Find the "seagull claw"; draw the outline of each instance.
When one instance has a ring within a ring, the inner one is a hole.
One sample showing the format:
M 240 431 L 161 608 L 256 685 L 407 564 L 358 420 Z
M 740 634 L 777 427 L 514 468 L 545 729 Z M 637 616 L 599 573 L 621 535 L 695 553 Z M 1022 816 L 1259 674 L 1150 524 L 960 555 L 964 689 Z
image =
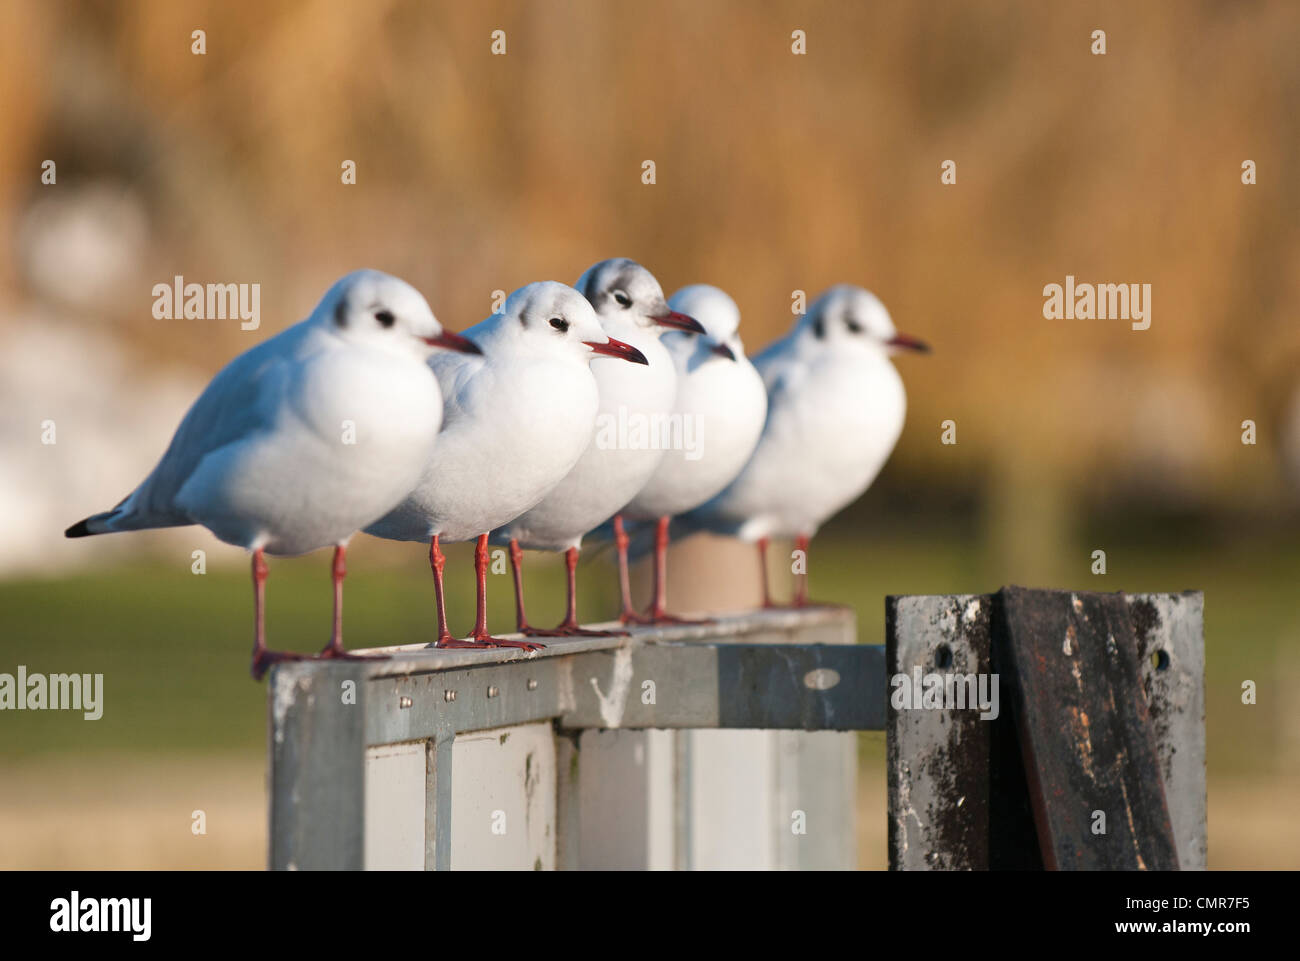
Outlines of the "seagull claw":
M 597 630 L 585 629 L 575 625 L 562 625 L 552 629 L 527 628 L 522 632 L 525 636 L 532 637 L 606 637 L 629 636 L 627 631 L 613 630 Z
M 488 636 L 482 636 L 477 639 L 492 647 L 516 648 L 528 652 L 533 652 L 545 648 L 545 644 L 530 641 L 506 639 Z
M 435 649 L 471 649 L 482 650 L 506 647 L 515 648 L 530 652 L 545 648 L 544 644 L 528 641 L 519 641 L 493 637 L 489 635 L 471 635 L 468 639 L 462 640 L 449 637 L 441 638 L 432 645 Z

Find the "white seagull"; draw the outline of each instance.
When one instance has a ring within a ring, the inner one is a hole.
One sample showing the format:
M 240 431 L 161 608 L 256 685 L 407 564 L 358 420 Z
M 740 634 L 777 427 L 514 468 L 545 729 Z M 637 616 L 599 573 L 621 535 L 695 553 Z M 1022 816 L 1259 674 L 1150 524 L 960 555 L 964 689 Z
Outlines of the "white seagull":
M 492 638 L 486 625 L 486 582 L 488 533 L 533 508 L 575 466 L 591 439 L 598 403 L 598 389 L 589 364 L 594 356 L 606 355 L 645 365 L 646 357 L 631 345 L 605 335 L 588 300 L 574 289 L 554 281 L 529 284 L 510 295 L 502 312 L 465 331 L 485 352 L 482 358 L 439 356 L 430 361 L 441 384 L 446 413 L 438 444 L 422 477 L 400 505 L 365 531 L 389 539 L 428 541 L 437 598 L 438 648 L 517 647 L 532 651 L 542 644 Z M 445 562 L 440 542 L 476 539 L 477 613 L 469 641 L 454 640 L 447 628 L 442 576 Z
M 767 398 L 762 378 L 746 356 L 738 331 L 741 315 L 735 301 L 718 287 L 698 283 L 681 289 L 672 296 L 669 305 L 698 319 L 706 331 L 700 338 L 675 335 L 664 338 L 677 371 L 677 394 L 669 426 L 672 444 L 647 483 L 623 510 L 625 518 L 655 522 L 653 598 L 644 616 L 634 618 L 641 623 L 668 623 L 682 620 L 666 613 L 666 556 L 671 518 L 700 506 L 725 488 L 745 466 L 759 440 L 767 410 Z
M 67 537 L 200 524 L 221 540 L 251 550 L 256 622 L 252 674 L 259 679 L 272 662 L 303 656 L 266 650 L 264 624 L 265 554 L 290 557 L 333 545 L 334 620 L 331 640 L 319 656 L 345 657 L 340 634 L 346 544 L 354 533 L 398 504 L 419 478 L 432 452 L 442 419 L 442 396 L 425 360 L 436 347 L 477 354 L 476 345 L 443 329 L 420 293 L 405 282 L 378 271 L 364 270 L 346 275 L 332 286 L 309 317 L 235 358 L 212 380 L 182 421 L 162 459 L 143 483 L 113 509 L 87 518 L 65 531 Z
M 792 537 L 806 562 L 796 584 L 794 606 L 807 604 L 806 561 L 809 540 L 826 520 L 859 497 L 870 486 L 888 458 L 901 434 L 907 405 L 903 383 L 890 358 L 901 351 L 928 353 L 927 344 L 897 332 L 885 307 L 873 294 L 857 286 L 838 285 L 825 292 L 787 334 L 753 358 L 768 392 L 767 420 L 757 447 L 741 474 L 720 494 L 683 519 L 685 527 L 733 535 L 759 545 L 765 607 L 773 606 L 767 581 L 766 552 L 771 537 Z
M 704 332 L 696 320 L 669 307 L 658 282 L 648 270 L 630 259 L 618 258 L 600 262 L 585 271 L 576 286 L 594 308 L 605 333 L 637 348 L 648 361 L 647 366 L 630 366 L 603 360 L 591 367 L 600 393 L 594 433 L 576 466 L 535 507 L 493 532 L 492 542 L 509 544 L 516 591 L 517 631 L 532 636 L 604 635 L 611 632 L 583 630 L 577 623 L 576 568 L 583 535 L 609 520 L 645 485 L 665 454 L 651 433 L 671 412 L 675 400 L 677 376 L 673 361 L 659 338 L 667 331 Z M 542 630 L 529 626 L 525 615 L 522 580 L 522 549 L 565 552 L 568 585 L 566 617 L 554 630 Z M 626 562 L 626 536 L 620 536 L 620 579 L 623 589 L 625 615 L 631 614 Z

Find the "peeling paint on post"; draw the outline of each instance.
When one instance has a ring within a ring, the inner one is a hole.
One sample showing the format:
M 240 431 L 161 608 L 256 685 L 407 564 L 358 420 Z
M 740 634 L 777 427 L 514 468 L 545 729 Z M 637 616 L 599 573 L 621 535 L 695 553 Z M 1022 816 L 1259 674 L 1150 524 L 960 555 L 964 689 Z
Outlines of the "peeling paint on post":
M 482 798 L 504 785 L 451 773 L 474 733 L 496 729 L 509 738 L 484 756 L 506 755 L 524 726 L 550 721 L 538 775 L 527 782 L 524 827 L 537 829 L 546 849 L 530 851 L 527 867 L 572 867 L 590 861 L 581 851 L 585 809 L 591 822 L 591 784 L 599 779 L 597 742 L 610 733 L 649 744 L 647 770 L 658 772 L 640 782 L 659 852 L 645 866 L 681 866 L 691 826 L 679 801 L 675 733 L 663 729 L 750 728 L 820 731 L 880 730 L 884 716 L 883 649 L 842 643 L 856 636 L 852 613 L 844 608 L 810 608 L 721 616 L 707 624 L 634 629 L 631 637 L 556 639 L 536 655 L 508 649 L 442 651 L 420 644 L 380 649 L 391 658 L 348 662 L 308 661 L 278 665 L 269 688 L 272 770 L 271 867 L 359 867 L 366 865 L 365 811 L 401 819 L 401 824 L 373 825 L 372 864 L 444 869 L 480 863 L 482 852 L 465 846 L 466 831 L 483 831 Z M 799 863 L 823 866 L 818 850 L 852 851 L 851 820 L 838 818 L 833 807 L 816 808 L 820 796 L 799 801 L 817 816 L 816 844 L 800 837 Z M 840 766 L 833 788 L 850 796 L 852 756 Z M 338 695 L 342 679 L 355 681 L 356 703 L 343 705 Z M 660 697 L 643 702 L 639 679 L 655 678 Z M 396 792 L 366 805 L 368 770 L 370 792 Z M 494 856 L 516 849 L 506 842 L 491 849 Z M 409 839 L 421 849 L 394 851 Z
M 1127 596 L 1138 644 L 1143 683 L 1154 731 L 1181 870 L 1204 870 L 1207 866 L 1206 744 L 1204 682 L 1204 599 L 1201 592 L 1190 591 L 1176 594 L 1133 594 Z
M 1001 632 L 994 641 L 1016 717 L 1016 726 L 1044 865 L 1052 869 L 1169 870 L 1179 865 L 1151 721 L 1142 687 L 1137 641 L 1127 600 L 1120 594 L 1037 590 L 1009 587 L 1000 592 L 1004 607 Z
M 969 712 L 942 710 L 888 711 L 889 851 L 892 869 L 966 869 L 1042 867 L 1011 704 L 1012 688 L 1003 677 L 1001 714 L 995 721 L 979 721 Z M 1137 594 L 1124 597 L 1137 648 L 1138 665 L 1180 868 L 1205 869 L 1206 845 L 1203 600 L 1198 591 L 1179 594 Z M 1009 672 L 1010 666 L 999 663 L 999 650 L 1006 647 L 1005 591 L 998 594 L 887 598 L 887 673 L 981 671 Z
M 268 694 L 270 709 L 270 867 L 274 870 L 361 870 L 364 860 L 365 687 L 363 662 L 323 661 L 319 662 L 284 662 L 271 669 Z M 344 703 L 341 693 L 344 680 L 355 682 L 356 703 Z
M 891 704 L 887 718 L 888 842 L 891 870 L 982 870 L 992 868 L 1032 869 L 1039 866 L 1032 828 L 1026 829 L 1030 816 L 1009 712 L 1003 707 L 996 720 L 982 721 L 977 710 L 896 710 Z M 886 602 L 886 676 L 922 674 L 988 674 L 993 672 L 991 633 L 993 598 L 987 595 L 887 597 Z

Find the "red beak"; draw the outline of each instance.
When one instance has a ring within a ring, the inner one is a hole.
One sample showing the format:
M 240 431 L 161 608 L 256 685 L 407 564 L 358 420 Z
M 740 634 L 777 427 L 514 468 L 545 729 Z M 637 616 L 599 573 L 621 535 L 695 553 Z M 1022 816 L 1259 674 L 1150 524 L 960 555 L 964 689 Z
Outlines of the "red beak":
M 706 333 L 704 327 L 695 319 L 685 314 L 671 310 L 666 314 L 650 318 L 658 325 L 673 328 L 698 334 Z
M 606 342 L 587 341 L 583 342 L 596 353 L 620 358 L 637 364 L 648 365 L 648 360 L 639 350 L 628 344 L 610 337 Z
M 481 348 L 471 340 L 453 332 L 444 330 L 439 336 L 431 338 L 422 338 L 428 345 L 471 354 L 482 354 Z
M 931 348 L 925 342 L 911 336 L 902 333 L 897 334 L 886 342 L 888 346 L 920 353 L 931 353 Z

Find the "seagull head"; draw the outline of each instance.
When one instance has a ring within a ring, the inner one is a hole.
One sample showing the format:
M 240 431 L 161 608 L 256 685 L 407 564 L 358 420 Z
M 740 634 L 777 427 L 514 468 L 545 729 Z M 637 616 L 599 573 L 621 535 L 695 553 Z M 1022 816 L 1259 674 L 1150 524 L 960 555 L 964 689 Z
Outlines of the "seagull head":
M 568 354 L 582 359 L 584 363 L 596 356 L 609 356 L 644 365 L 649 362 L 640 351 L 628 344 L 607 336 L 591 304 L 575 289 L 558 282 L 548 281 L 528 284 L 510 295 L 503 309 L 504 327 L 529 345 L 529 349 L 552 354 Z
M 612 258 L 593 265 L 578 279 L 577 288 L 590 303 L 601 318 L 619 318 L 642 328 L 655 329 L 660 333 L 675 329 L 698 334 L 704 331 L 702 325 L 690 315 L 673 309 L 666 301 L 660 284 L 648 270 L 636 262 L 626 258 Z
M 345 276 L 335 283 L 316 308 L 315 315 L 337 335 L 347 341 L 395 353 L 427 357 L 431 351 L 439 348 L 474 354 L 482 353 L 479 347 L 467 338 L 443 329 L 423 296 L 414 288 L 403 280 L 376 270 L 359 270 Z
M 699 338 L 703 345 L 712 355 L 732 361 L 744 356 L 744 348 L 739 336 L 740 311 L 734 300 L 720 288 L 705 284 L 696 284 L 681 288 L 670 297 L 669 304 L 673 309 L 698 319 L 705 332 Z
M 843 284 L 830 288 L 813 303 L 798 325 L 800 335 L 812 342 L 845 350 L 865 350 L 892 355 L 905 352 L 927 353 L 931 350 L 925 342 L 897 331 L 885 307 L 875 295 L 860 287 Z

